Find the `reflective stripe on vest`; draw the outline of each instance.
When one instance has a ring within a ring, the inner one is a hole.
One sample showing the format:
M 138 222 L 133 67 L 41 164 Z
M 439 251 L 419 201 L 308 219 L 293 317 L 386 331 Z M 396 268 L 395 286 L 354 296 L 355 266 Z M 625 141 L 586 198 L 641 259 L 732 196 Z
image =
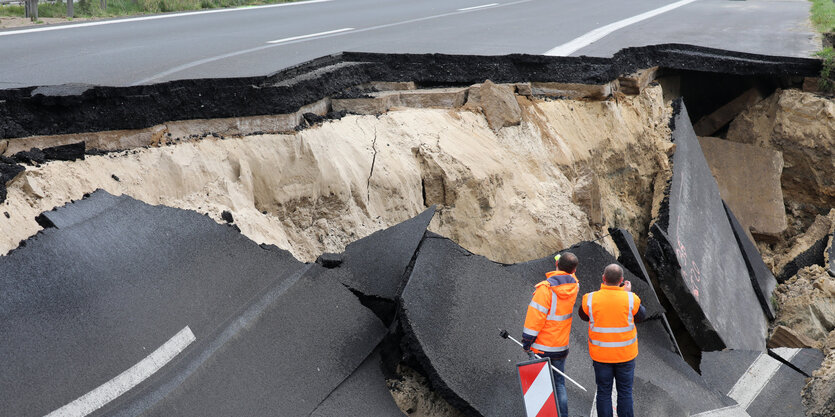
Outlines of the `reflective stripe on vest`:
M 533 301 L 530 302 L 529 306 L 545 314 L 548 314 L 549 310 L 537 303 Z
M 539 331 L 535 331 L 530 329 L 526 327 L 523 327 L 523 333 L 532 336 L 537 336 L 539 333 Z
M 595 326 L 594 318 L 592 308 L 592 301 L 594 293 L 589 293 L 587 297 L 587 305 L 589 320 L 589 331 L 599 333 L 624 333 L 632 331 L 635 327 L 634 320 L 632 312 L 634 308 L 634 294 L 628 291 L 628 306 L 629 308 L 627 316 L 629 325 L 625 327 L 599 327 Z M 637 336 L 627 341 L 617 342 L 603 342 L 592 339 L 590 334 L 589 336 L 589 342 L 597 346 L 606 347 L 623 347 L 628 346 L 637 341 Z
M 530 346 L 533 348 L 540 350 L 544 352 L 560 352 L 564 351 L 568 349 L 568 345 L 564 346 L 555 347 L 547 346 L 535 343 L 534 343 Z
M 558 297 L 552 290 L 551 295 L 552 300 L 551 303 L 551 307 L 547 313 L 546 320 L 555 321 L 562 321 L 567 320 L 571 318 L 571 313 L 563 315 L 557 315 L 553 314 L 557 311 L 557 305 Z

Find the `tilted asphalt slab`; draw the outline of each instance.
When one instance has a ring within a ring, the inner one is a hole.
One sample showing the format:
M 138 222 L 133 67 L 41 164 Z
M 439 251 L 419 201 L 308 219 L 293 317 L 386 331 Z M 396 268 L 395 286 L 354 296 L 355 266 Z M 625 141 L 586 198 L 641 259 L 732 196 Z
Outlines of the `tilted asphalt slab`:
M 781 363 L 764 352 L 737 350 L 716 352 L 704 352 L 700 366 L 703 378 L 721 392 L 730 396 L 739 402 L 740 407 L 752 416 L 805 416 L 804 408 L 801 403 L 801 390 L 806 382 L 806 376 Z M 777 348 L 774 352 L 808 374 L 820 367 L 823 357 L 820 351 L 813 349 Z
M 702 152 L 683 102 L 679 100 L 675 106 L 675 113 L 671 122 L 672 138 L 677 147 L 673 158 L 673 177 L 658 220 L 652 227 L 648 244 L 647 260 L 656 273 L 660 286 L 690 334 L 703 350 L 720 350 L 726 348 L 757 350 L 764 350 L 767 328 L 767 321 L 751 283 L 747 267 L 723 206 L 718 187 Z
M 365 295 L 393 301 L 401 289 L 406 271 L 418 247 L 435 212 L 434 205 L 417 216 L 389 228 L 381 230 L 349 244 L 341 256 L 341 264 L 325 273 L 333 277 L 346 286 Z
M 776 286 L 777 282 L 770 270 L 765 264 L 760 253 L 743 228 L 736 217 L 726 203 L 723 202 L 724 207 L 746 264 L 751 280 L 752 286 L 763 310 L 769 320 L 773 320 L 775 316 L 775 310 L 771 300 L 772 293 Z
M 303 265 L 285 251 L 252 242 L 236 230 L 197 213 L 160 206 L 151 206 L 125 196 L 113 197 L 100 190 L 87 198 L 46 214 L 57 227 L 47 228 L 0 260 L 0 355 L 3 359 L 3 371 L 0 375 L 0 415 L 41 416 L 56 410 L 80 409 L 105 415 L 268 415 L 307 415 L 360 365 L 386 333 L 382 324 L 342 283 L 316 275 L 317 265 Z
M 486 416 L 516 416 L 525 413 L 514 364 L 527 359 L 520 347 L 499 337 L 499 329 L 506 329 L 515 337 L 519 337 L 534 285 L 544 279 L 545 273 L 554 269 L 553 256 L 515 265 L 502 265 L 468 252 L 450 240 L 428 233 L 418 253 L 412 273 L 402 295 L 401 318 L 405 332 L 405 343 L 427 372 L 434 388 L 460 409 Z M 638 324 L 640 352 L 636 369 L 635 399 L 636 415 L 655 416 L 683 415 L 733 405 L 730 399 L 711 389 L 674 351 L 668 335 L 658 319 Z M 575 316 L 572 325 L 570 350 L 565 372 L 589 390 L 584 392 L 567 382 L 570 415 L 590 415 L 595 387 L 587 346 L 587 324 Z M 596 243 L 582 243 L 570 248 L 580 259 L 577 275 L 580 282 L 580 294 L 599 290 L 603 268 L 616 260 Z M 648 293 L 650 287 L 627 271 L 627 278 L 633 282 L 633 289 L 645 302 L 649 314 L 657 316 L 663 311 Z

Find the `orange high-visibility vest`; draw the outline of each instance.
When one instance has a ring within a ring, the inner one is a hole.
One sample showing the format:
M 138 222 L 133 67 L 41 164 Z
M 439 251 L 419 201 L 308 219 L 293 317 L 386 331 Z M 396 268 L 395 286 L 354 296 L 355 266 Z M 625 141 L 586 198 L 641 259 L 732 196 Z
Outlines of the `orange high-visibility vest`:
M 551 271 L 545 275 L 554 283 L 545 280 L 537 284 L 531 302 L 528 307 L 523 333 L 537 338 L 531 346 L 532 351 L 539 354 L 563 352 L 568 349 L 573 309 L 579 289 L 578 282 L 575 275 L 560 271 Z
M 637 331 L 634 322 L 634 316 L 639 310 L 641 301 L 639 297 L 632 292 L 626 291 L 623 287 L 603 285 L 599 291 L 586 294 L 582 299 L 582 309 L 589 317 L 588 345 L 591 358 L 595 361 L 605 363 L 618 363 L 627 362 L 637 357 L 638 353 Z

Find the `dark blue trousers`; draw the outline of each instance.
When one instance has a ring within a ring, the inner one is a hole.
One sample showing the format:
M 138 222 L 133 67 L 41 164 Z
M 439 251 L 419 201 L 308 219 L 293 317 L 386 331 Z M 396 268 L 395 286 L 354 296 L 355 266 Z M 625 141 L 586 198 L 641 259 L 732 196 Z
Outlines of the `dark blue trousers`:
M 617 389 L 617 413 L 618 417 L 634 417 L 632 391 L 635 363 L 634 359 L 630 361 L 622 363 L 604 363 L 593 361 L 593 365 L 597 387 L 596 400 L 596 406 L 598 417 L 613 417 L 613 411 L 611 395 L 614 379 Z

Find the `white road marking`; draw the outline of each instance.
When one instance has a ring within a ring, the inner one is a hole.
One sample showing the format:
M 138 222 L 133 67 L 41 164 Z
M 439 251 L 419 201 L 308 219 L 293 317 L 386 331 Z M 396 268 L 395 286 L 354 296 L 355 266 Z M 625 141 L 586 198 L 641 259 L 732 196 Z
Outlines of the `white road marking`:
M 188 325 L 174 336 L 144 359 L 122 373 L 72 402 L 50 413 L 45 417 L 83 417 L 95 411 L 128 391 L 155 373 L 173 359 L 196 339 Z
M 141 21 L 164 19 L 187 16 L 193 16 L 218 13 L 234 12 L 261 9 L 266 8 L 287 7 L 329 2 L 335 0 L 307 0 L 303 1 L 259 6 L 219 9 L 190 12 L 166 14 L 140 17 L 99 21 L 53 26 L 7 31 L 0 31 L 0 36 L 6 36 L 49 31 L 81 28 L 86 27 L 125 23 Z
M 782 365 L 782 363 L 762 352 L 754 361 L 731 389 L 727 395 L 735 400 L 743 409 L 747 409 L 777 372 Z M 785 348 L 773 349 L 778 355 L 789 361 L 800 352 L 801 349 Z
M 488 4 L 477 6 L 470 7 L 457 9 L 459 11 L 466 11 L 473 10 L 490 7 L 498 5 L 498 3 L 491 3 L 489 4 Z
M 544 55 L 553 56 L 566 56 L 590 44 L 599 40 L 613 32 L 622 28 L 658 15 L 675 9 L 697 1 L 698 0 L 683 0 L 625 19 L 612 23 L 589 32 L 575 39 L 551 49 L 545 52 Z
M 276 44 L 288 42 L 302 39 L 306 39 L 311 38 L 338 33 L 354 30 L 354 28 L 343 28 L 341 29 L 334 30 L 310 34 L 291 37 L 270 41 L 266 42 L 269 44 Z
M 325 35 L 315 38 L 307 38 L 288 41 L 278 44 L 269 44 L 201 59 L 175 67 L 130 84 L 132 86 L 145 84 L 176 73 L 205 64 L 242 55 L 260 51 L 268 48 L 315 40 L 381 29 L 446 17 L 472 12 L 473 11 L 455 11 L 441 14 L 407 20 L 358 29 L 348 32 L 342 32 Z M 535 0 L 518 0 L 513 2 L 505 3 L 495 6 L 496 8 L 516 5 L 530 2 Z

